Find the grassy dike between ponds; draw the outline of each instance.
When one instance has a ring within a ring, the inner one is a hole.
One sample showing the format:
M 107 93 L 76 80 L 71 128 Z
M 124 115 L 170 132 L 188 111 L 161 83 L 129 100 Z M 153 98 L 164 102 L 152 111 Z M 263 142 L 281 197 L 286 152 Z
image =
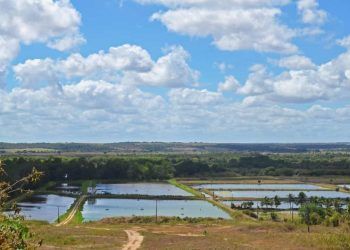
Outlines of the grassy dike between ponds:
M 173 185 L 181 189 L 194 195 L 202 200 L 203 200 L 207 201 L 225 212 L 233 219 L 244 218 L 248 218 L 240 211 L 234 210 L 218 201 L 214 200 L 211 196 L 211 198 L 207 198 L 200 192 L 196 190 L 191 187 L 178 182 L 177 181 L 176 179 L 170 179 L 168 182 Z
M 56 223 L 62 222 L 67 219 L 67 218 L 76 206 L 76 203 L 80 201 L 80 203 L 75 212 L 73 217 L 72 218 L 68 223 L 68 224 L 72 224 L 76 225 L 77 224 L 81 224 L 83 221 L 82 210 L 85 202 L 87 198 L 85 195 L 83 198 L 83 200 L 79 200 L 83 197 L 81 196 L 79 197 L 77 197 L 69 209 L 63 214 L 59 217 L 59 222 L 56 219 Z

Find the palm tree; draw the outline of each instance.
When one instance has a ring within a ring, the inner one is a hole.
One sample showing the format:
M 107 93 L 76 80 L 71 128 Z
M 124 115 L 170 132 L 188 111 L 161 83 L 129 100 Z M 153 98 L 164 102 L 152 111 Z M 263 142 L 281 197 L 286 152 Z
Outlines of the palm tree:
M 290 212 L 292 215 L 292 222 L 293 220 L 293 204 L 295 200 L 295 198 L 293 194 L 288 194 L 288 200 L 290 207 Z
M 318 205 L 319 205 L 320 199 L 316 196 L 311 196 L 310 198 L 310 202 L 315 204 Z
M 342 204 L 340 200 L 339 199 L 335 199 L 333 202 L 333 204 L 335 211 L 337 211 L 339 213 L 343 212 L 342 211 Z
M 261 206 L 264 207 L 262 206 L 266 206 L 266 209 L 269 205 L 270 207 L 271 202 L 270 197 L 269 199 L 266 195 L 261 202 Z
M 275 204 L 276 209 L 281 205 L 281 201 L 279 197 L 276 195 L 273 200 L 274 206 Z
M 305 203 L 307 198 L 306 194 L 304 192 L 300 192 L 297 198 L 297 201 L 299 205 L 301 205 Z

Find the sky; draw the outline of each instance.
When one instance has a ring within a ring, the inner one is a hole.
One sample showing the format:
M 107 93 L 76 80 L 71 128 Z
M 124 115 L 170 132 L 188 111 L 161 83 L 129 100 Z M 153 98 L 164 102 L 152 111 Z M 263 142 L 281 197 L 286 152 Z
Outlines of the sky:
M 0 0 L 0 142 L 110 142 L 133 141 L 232 142 L 250 143 L 273 142 L 283 143 L 294 142 L 350 142 L 350 14 L 350 1 L 344 0 L 121 0 Z

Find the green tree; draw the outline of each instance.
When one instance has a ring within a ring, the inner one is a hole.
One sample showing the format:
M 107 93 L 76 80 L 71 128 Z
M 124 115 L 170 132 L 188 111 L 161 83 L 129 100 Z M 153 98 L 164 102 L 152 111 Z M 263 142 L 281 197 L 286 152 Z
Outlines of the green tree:
M 268 207 L 272 208 L 273 204 L 273 199 L 269 198 L 270 197 L 265 196 L 261 202 L 261 206 L 263 207 L 264 205 L 267 209 Z
M 290 209 L 290 213 L 292 214 L 292 222 L 294 218 L 293 217 L 294 217 L 293 204 L 295 202 L 295 198 L 293 194 L 288 194 L 288 200 Z
M 276 195 L 273 200 L 274 206 L 275 204 L 276 209 L 281 205 L 281 201 L 279 197 Z
M 307 200 L 307 197 L 305 193 L 303 192 L 301 192 L 298 194 L 297 201 L 299 205 L 303 205 Z
M 324 221 L 326 214 L 325 209 L 318 205 L 313 203 L 308 203 L 302 205 L 299 210 L 299 215 L 301 219 L 301 221 L 307 225 L 308 227 L 308 232 L 310 232 L 310 226 L 312 225 L 316 225 L 320 224 Z
M 251 209 L 253 207 L 254 203 L 251 201 L 246 201 L 248 202 L 243 202 L 241 205 L 242 208 L 245 209 Z

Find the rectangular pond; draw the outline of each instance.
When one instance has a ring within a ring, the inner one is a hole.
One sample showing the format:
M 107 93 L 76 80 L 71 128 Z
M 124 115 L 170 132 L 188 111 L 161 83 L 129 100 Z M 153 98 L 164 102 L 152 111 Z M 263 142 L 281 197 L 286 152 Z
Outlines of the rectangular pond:
M 58 206 L 59 208 L 60 215 L 64 214 L 70 207 L 73 203 L 75 199 L 70 197 L 54 195 L 34 195 L 24 200 L 17 205 L 21 210 L 20 215 L 24 216 L 26 219 L 33 220 L 41 220 L 50 222 L 54 222 L 57 218 L 58 214 Z
M 289 194 L 291 194 L 295 196 L 299 196 L 298 195 L 301 191 L 277 191 L 255 190 L 248 190 L 242 191 L 244 190 L 240 191 L 213 191 L 216 196 L 223 197 L 245 198 L 262 198 L 266 197 L 266 196 L 271 198 L 277 195 L 278 196 L 282 198 L 287 198 Z M 332 198 L 345 198 L 350 197 L 350 193 L 340 192 L 328 190 L 323 190 L 319 191 L 303 191 L 307 196 L 308 197 L 315 196 L 319 197 Z
M 147 195 L 160 196 L 164 195 L 173 196 L 191 196 L 193 195 L 181 189 L 170 184 L 164 183 L 125 183 L 121 184 L 96 184 L 96 194 L 132 194 Z
M 324 188 L 315 185 L 307 184 L 200 184 L 202 185 L 197 185 L 193 186 L 193 188 L 200 189 L 200 188 L 217 190 L 220 189 L 230 189 L 237 190 L 241 189 L 246 190 L 250 189 L 253 190 L 321 190 Z
M 103 199 L 99 198 L 86 201 L 83 208 L 82 213 L 84 221 L 94 221 L 109 217 L 120 217 L 143 216 L 155 216 L 156 212 L 156 200 L 132 199 Z M 221 218 L 230 219 L 229 215 L 210 203 L 202 200 L 161 200 L 157 202 L 159 216 L 197 217 L 202 217 Z

